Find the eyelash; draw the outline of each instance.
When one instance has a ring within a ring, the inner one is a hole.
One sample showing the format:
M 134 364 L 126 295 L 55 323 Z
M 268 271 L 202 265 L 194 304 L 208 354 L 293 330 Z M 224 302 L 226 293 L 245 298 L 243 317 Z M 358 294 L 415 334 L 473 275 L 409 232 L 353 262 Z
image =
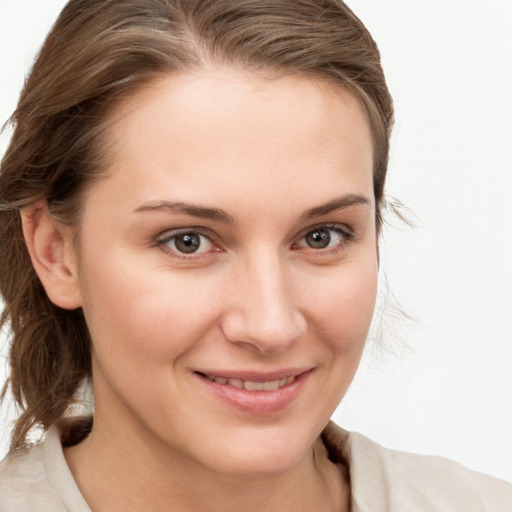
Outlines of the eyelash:
M 179 258 L 188 259 L 195 259 L 206 253 L 202 252 L 192 252 L 188 254 L 180 251 L 175 248 L 167 247 L 173 240 L 175 244 L 179 237 L 187 235 L 198 236 L 203 240 L 209 241 L 214 247 L 217 245 L 210 234 L 205 232 L 199 228 L 192 227 L 184 229 L 171 232 L 173 233 L 166 232 L 158 236 L 154 245 L 161 248 L 163 251 L 171 252 Z
M 299 235 L 299 242 L 292 243 L 292 247 L 300 247 L 300 250 L 312 251 L 317 254 L 334 254 L 346 250 L 348 245 L 354 240 L 355 235 L 346 228 L 338 224 L 321 224 L 309 228 Z M 172 235 L 167 232 L 159 235 L 153 245 L 159 247 L 163 250 L 171 252 L 177 257 L 184 259 L 195 259 L 206 253 L 206 251 L 186 253 L 174 248 L 168 247 L 168 244 L 174 240 L 174 245 L 179 237 L 187 235 L 198 236 L 202 239 L 210 242 L 214 247 L 218 245 L 210 233 L 205 232 L 199 228 L 192 227 L 172 232 Z M 298 243 L 305 239 L 307 236 L 320 231 L 327 231 L 332 232 L 341 237 L 341 241 L 334 247 L 328 248 L 316 248 L 308 246 L 298 246 Z M 213 252 L 222 250 L 217 247 Z
M 346 250 L 349 244 L 355 239 L 355 235 L 349 231 L 349 228 L 339 224 L 319 224 L 319 225 L 311 227 L 301 234 L 299 239 L 300 241 L 304 240 L 307 236 L 320 231 L 326 231 L 333 232 L 341 238 L 341 241 L 333 247 L 329 248 L 315 248 L 308 246 L 302 246 L 306 250 L 325 255 L 337 254 L 338 252 Z

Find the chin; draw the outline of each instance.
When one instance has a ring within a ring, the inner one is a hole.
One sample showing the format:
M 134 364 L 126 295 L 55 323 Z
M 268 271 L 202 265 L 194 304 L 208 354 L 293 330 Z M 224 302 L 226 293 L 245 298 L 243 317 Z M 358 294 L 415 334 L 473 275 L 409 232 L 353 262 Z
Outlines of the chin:
M 217 445 L 218 451 L 211 458 L 209 466 L 222 473 L 241 476 L 262 478 L 276 476 L 290 471 L 306 459 L 317 436 L 298 438 L 297 433 L 291 434 L 284 433 L 278 435 L 267 432 L 260 432 L 242 436 L 231 436 L 231 442 L 226 442 L 230 437 L 229 435 L 224 443 Z

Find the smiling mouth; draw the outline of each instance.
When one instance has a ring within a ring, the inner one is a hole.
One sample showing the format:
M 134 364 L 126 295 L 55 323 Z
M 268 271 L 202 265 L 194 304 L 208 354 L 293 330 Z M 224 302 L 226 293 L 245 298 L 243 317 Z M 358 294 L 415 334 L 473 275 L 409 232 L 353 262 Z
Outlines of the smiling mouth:
M 289 385 L 294 382 L 296 377 L 292 376 L 280 379 L 264 382 L 256 382 L 247 380 L 235 379 L 231 379 L 204 374 L 203 375 L 204 377 L 213 382 L 223 385 L 231 386 L 238 389 L 243 389 L 247 391 L 274 391 Z
M 221 402 L 244 414 L 248 414 L 252 416 L 263 416 L 276 414 L 287 410 L 291 405 L 301 394 L 308 379 L 314 371 L 314 367 L 299 367 L 264 372 L 242 371 L 222 371 L 209 370 L 213 373 L 196 371 L 195 375 L 206 385 L 205 389 L 220 398 Z

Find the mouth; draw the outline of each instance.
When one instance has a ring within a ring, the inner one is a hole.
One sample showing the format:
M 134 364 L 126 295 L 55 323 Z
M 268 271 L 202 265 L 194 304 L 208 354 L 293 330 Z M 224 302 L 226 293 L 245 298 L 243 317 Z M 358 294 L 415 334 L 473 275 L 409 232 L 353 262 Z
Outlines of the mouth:
M 287 410 L 301 394 L 306 382 L 314 371 L 314 367 L 297 370 L 287 370 L 271 373 L 237 372 L 226 372 L 219 375 L 215 373 L 194 371 L 195 375 L 210 393 L 220 398 L 221 402 L 245 414 L 258 415 L 268 415 Z
M 274 391 L 291 384 L 295 381 L 296 377 L 295 375 L 279 379 L 259 382 L 248 380 L 244 380 L 237 378 L 231 378 L 219 377 L 211 375 L 203 374 L 204 377 L 213 382 L 223 385 L 231 386 L 238 389 L 243 389 L 247 391 Z

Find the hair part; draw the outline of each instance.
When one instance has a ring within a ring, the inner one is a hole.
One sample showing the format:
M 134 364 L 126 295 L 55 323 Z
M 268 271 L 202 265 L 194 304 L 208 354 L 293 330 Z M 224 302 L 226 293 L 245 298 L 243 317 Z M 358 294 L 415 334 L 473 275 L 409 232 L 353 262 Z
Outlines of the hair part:
M 381 66 L 377 46 L 363 24 L 341 0 L 123 0 L 71 0 L 65 7 L 48 36 L 23 89 L 17 108 L 11 119 L 15 131 L 1 165 L 0 190 L 0 291 L 6 301 L 0 324 L 9 324 L 11 332 L 10 375 L 3 392 L 10 386 L 15 400 L 23 412 L 15 424 L 12 440 L 12 448 L 22 445 L 30 428 L 38 425 L 46 429 L 66 413 L 81 383 L 91 375 L 90 338 L 82 310 L 62 310 L 49 300 L 32 266 L 22 234 L 20 210 L 37 200 L 45 199 L 53 216 L 61 222 L 74 227 L 78 234 L 83 195 L 87 185 L 108 173 L 111 150 L 107 133 L 109 114 L 118 104 L 166 73 L 206 69 L 218 65 L 238 68 L 271 77 L 289 74 L 300 74 L 345 88 L 360 102 L 370 124 L 374 146 L 374 187 L 377 227 L 380 228 L 393 108 Z

